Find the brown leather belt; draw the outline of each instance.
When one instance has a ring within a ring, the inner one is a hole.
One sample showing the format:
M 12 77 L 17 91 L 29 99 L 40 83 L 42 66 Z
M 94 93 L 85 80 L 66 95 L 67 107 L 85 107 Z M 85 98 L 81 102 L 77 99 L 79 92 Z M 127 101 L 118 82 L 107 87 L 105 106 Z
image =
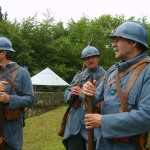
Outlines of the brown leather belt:
M 120 141 L 120 142 L 129 143 L 130 139 L 130 137 L 125 137 L 127 138 L 117 138 L 113 139 L 113 143 L 115 144 Z

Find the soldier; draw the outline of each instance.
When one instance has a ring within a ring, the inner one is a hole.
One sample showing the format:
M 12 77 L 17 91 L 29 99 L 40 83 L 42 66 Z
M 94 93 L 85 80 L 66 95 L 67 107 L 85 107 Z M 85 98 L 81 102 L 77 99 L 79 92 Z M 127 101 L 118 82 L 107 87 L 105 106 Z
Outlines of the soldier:
M 3 124 L 4 131 L 4 135 L 0 137 L 2 142 L 0 146 L 4 145 L 2 144 L 4 143 L 5 150 L 20 150 L 22 149 L 23 141 L 23 113 L 22 111 L 24 107 L 28 107 L 33 105 L 34 101 L 34 94 L 30 76 L 26 68 L 21 67 L 17 65 L 17 63 L 12 61 L 13 55 L 15 51 L 13 50 L 11 41 L 7 38 L 2 36 L 0 38 L 0 77 L 1 75 L 0 82 L 0 101 L 3 105 L 3 110 L 0 110 L 2 112 L 0 112 L 3 116 L 1 122 L 1 124 Z M 5 88 L 6 83 L 4 86 L 1 85 L 6 82 L 7 84 L 6 88 Z
M 103 76 L 105 72 L 105 71 L 102 67 L 98 65 L 99 59 L 100 61 L 100 56 L 99 52 L 95 47 L 91 46 L 88 46 L 84 49 L 83 49 L 81 58 L 87 68 L 82 72 L 81 82 L 80 86 L 77 86 L 77 78 L 79 77 L 80 73 L 77 73 L 74 77 L 71 83 L 67 89 L 65 90 L 64 95 L 66 102 L 68 103 L 74 100 L 75 96 L 78 96 L 78 104 L 72 108 L 70 111 L 66 127 L 65 132 L 63 138 L 63 142 L 67 150 L 85 150 L 87 146 L 87 141 L 88 137 L 87 135 L 87 131 L 85 128 L 84 120 L 84 116 L 87 112 L 87 110 L 86 103 L 83 104 L 84 96 L 82 93 L 82 85 L 88 80 L 90 72 L 91 73 L 93 74 L 93 78 L 97 81 L 96 82 L 97 87 L 100 83 L 100 81 Z
M 137 21 L 130 20 L 124 23 L 117 27 L 115 31 L 111 35 L 107 36 L 113 40 L 112 45 L 113 49 L 115 53 L 115 57 L 121 61 L 114 64 L 106 73 L 100 85 L 95 89 L 95 81 L 93 81 L 93 84 L 87 81 L 83 86 L 83 91 L 82 91 L 85 96 L 94 96 L 94 101 L 98 101 L 104 98 L 104 100 L 101 106 L 101 114 L 85 114 L 85 120 L 86 128 L 97 128 L 99 133 L 98 136 L 98 141 L 96 146 L 96 150 L 139 150 L 141 146 L 138 140 L 138 135 L 147 131 L 150 130 L 150 93 L 149 89 L 150 83 L 150 58 L 145 50 L 149 49 L 147 42 L 147 38 L 148 34 L 144 25 Z M 128 88 L 126 87 L 134 80 L 134 76 L 132 76 L 138 68 L 144 64 L 146 64 L 146 66 L 140 73 L 132 87 Z M 128 99 L 123 106 L 122 104 L 122 99 Z M 127 90 L 129 90 L 127 98 L 125 94 Z M 133 80 L 128 81 L 131 76 Z M 124 106 L 128 106 L 125 111 Z M 119 81 L 120 83 L 120 88 L 119 85 Z M 145 61 L 148 60 L 148 62 Z

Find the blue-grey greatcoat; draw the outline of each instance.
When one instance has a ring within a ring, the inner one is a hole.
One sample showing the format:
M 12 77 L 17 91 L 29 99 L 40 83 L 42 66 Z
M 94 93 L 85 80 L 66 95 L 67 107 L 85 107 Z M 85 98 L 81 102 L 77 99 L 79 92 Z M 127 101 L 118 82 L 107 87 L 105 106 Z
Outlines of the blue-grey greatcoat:
M 74 135 L 76 135 L 80 132 L 82 132 L 82 136 L 86 141 L 87 139 L 87 130 L 85 129 L 84 116 L 87 112 L 88 111 L 84 110 L 80 107 L 76 108 L 72 108 L 70 111 L 69 116 L 66 127 L 65 132 L 63 138 L 63 142 L 65 145 L 65 140 Z M 100 65 L 98 68 L 94 69 L 89 69 L 87 68 L 83 71 L 81 83 L 81 86 L 86 82 L 88 78 L 91 73 L 93 74 L 93 79 L 97 80 L 96 81 L 97 87 L 100 83 L 100 76 L 102 76 L 105 72 L 105 71 Z M 71 83 L 67 89 L 65 90 L 64 95 L 66 102 L 72 101 L 74 99 L 71 96 L 71 90 L 72 86 L 74 86 L 76 82 L 77 76 L 78 78 L 79 73 L 75 75 Z M 81 103 L 84 99 L 84 95 L 82 93 L 79 97 L 79 101 L 80 99 Z M 73 145 L 75 143 L 72 143 L 72 147 Z
M 150 130 L 150 63 L 145 67 L 137 79 L 135 83 L 130 91 L 129 96 L 127 102 L 127 104 L 130 110 L 130 112 L 128 112 L 118 113 L 120 107 L 120 103 L 116 90 L 116 85 L 115 83 L 111 84 L 105 91 L 105 86 L 109 76 L 117 67 L 119 72 L 120 73 L 139 61 L 149 57 L 147 53 L 145 51 L 133 59 L 125 62 L 124 61 L 120 61 L 120 63 L 117 63 L 112 66 L 105 75 L 102 82 L 101 83 L 97 88 L 95 98 L 94 100 L 97 101 L 103 97 L 104 97 L 104 101 L 101 107 L 101 112 L 102 116 L 101 123 L 101 128 L 96 128 L 98 133 L 97 145 L 97 149 L 95 150 L 137 150 L 136 145 L 132 140 L 128 143 L 119 142 L 115 144 L 113 144 L 112 139 L 117 138 L 121 138 L 128 137 L 140 134 Z M 122 91 L 123 93 L 125 90 L 126 84 L 129 78 L 133 71 L 133 70 L 127 74 L 120 79 Z M 111 79 L 115 79 L 115 74 L 111 78 Z
M 12 91 L 12 95 L 10 95 L 10 85 L 9 83 L 6 87 L 6 91 L 5 91 L 9 96 L 10 100 L 9 103 L 2 105 L 5 107 L 3 108 L 15 109 L 23 107 L 28 107 L 33 105 L 34 101 L 34 94 L 30 76 L 26 68 L 20 67 L 19 66 L 17 75 L 14 82 L 14 83 L 20 92 L 21 92 L 22 96 L 18 96 L 15 90 L 13 88 Z M 4 140 L 6 144 L 5 149 L 6 150 L 21 150 L 23 143 L 23 126 L 22 113 L 20 117 L 20 118 L 15 120 L 7 121 L 8 120 L 4 119 Z M 4 71 L 4 72 L 8 70 L 14 66 L 17 65 L 15 62 L 11 62 L 9 65 L 8 63 L 4 69 L 1 65 L 0 68 L 0 70 Z M 6 75 L 11 79 L 12 73 L 13 72 L 11 72 Z M 0 79 L 0 81 L 7 81 L 4 77 Z

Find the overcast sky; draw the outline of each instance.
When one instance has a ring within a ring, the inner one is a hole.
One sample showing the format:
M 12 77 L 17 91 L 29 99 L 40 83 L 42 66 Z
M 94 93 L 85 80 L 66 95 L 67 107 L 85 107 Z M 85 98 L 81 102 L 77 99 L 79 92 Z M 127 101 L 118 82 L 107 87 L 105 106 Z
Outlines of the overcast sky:
M 150 21 L 150 13 L 149 0 L 98 0 L 0 0 L 0 5 L 2 8 L 2 13 L 6 12 L 7 10 L 8 15 L 8 19 L 12 21 L 15 18 L 19 21 L 23 19 L 23 18 L 32 17 L 37 13 L 38 13 L 38 17 L 37 18 L 38 20 L 42 20 L 42 13 L 46 13 L 46 9 L 50 9 L 51 14 L 53 18 L 57 21 L 61 21 L 65 23 L 64 24 L 72 18 L 76 21 L 80 19 L 83 15 L 84 14 L 90 18 L 92 19 L 97 18 L 102 15 L 105 14 L 110 14 L 113 16 L 117 14 L 118 15 L 124 14 L 127 18 L 134 16 L 135 16 L 137 20 L 138 18 L 143 16 L 147 16 L 149 23 Z

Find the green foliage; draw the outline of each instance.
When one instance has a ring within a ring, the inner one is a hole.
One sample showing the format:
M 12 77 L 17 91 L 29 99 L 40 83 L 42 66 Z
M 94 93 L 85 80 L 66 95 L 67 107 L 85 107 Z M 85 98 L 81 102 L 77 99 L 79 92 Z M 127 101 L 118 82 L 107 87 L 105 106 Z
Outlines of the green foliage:
M 48 67 L 69 83 L 70 83 L 74 75 L 80 70 L 82 70 L 83 61 L 80 59 L 81 57 L 82 50 L 88 45 L 92 35 L 93 35 L 91 45 L 95 46 L 99 50 L 101 57 L 99 64 L 106 70 L 113 64 L 117 61 L 114 56 L 114 52 L 111 45 L 112 41 L 106 37 L 122 23 L 126 21 L 125 16 L 123 15 L 117 15 L 113 17 L 109 14 L 102 15 L 98 18 L 90 19 L 84 15 L 77 21 L 70 19 L 67 24 L 67 27 L 64 27 L 63 22 L 55 22 L 55 20 L 52 16 L 49 9 L 43 15 L 45 18 L 41 21 L 37 21 L 37 13 L 33 17 L 25 18 L 19 23 L 16 19 L 12 22 L 3 18 L 7 18 L 6 13 L 3 15 L 0 8 L 0 36 L 4 36 L 9 37 L 13 44 L 13 49 L 16 51 L 14 57 L 14 61 L 18 62 L 19 65 L 27 66 L 31 76 Z M 150 36 L 150 26 L 145 15 L 138 19 L 138 20 L 145 24 L 146 28 Z M 126 20 L 136 19 L 132 16 Z M 150 41 L 148 36 L 148 45 L 150 45 Z
M 0 7 L 0 21 L 4 21 L 7 20 L 7 15 L 8 15 L 6 11 L 3 15 L 1 5 Z

